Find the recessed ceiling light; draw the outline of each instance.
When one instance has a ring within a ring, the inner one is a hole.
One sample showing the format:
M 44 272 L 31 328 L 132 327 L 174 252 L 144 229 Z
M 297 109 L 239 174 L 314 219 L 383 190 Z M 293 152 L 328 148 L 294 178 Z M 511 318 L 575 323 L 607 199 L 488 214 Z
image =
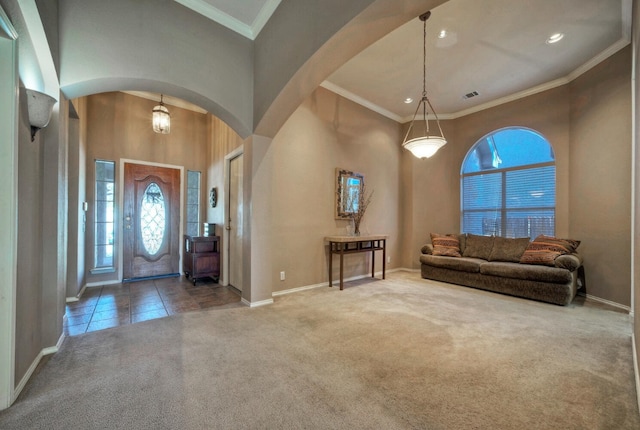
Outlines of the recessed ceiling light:
M 447 37 L 448 33 L 447 30 L 443 29 L 439 32 L 438 37 L 439 39 L 443 39 Z
M 404 102 L 406 104 L 412 103 L 413 102 L 413 98 L 412 98 L 409 97 L 405 99 Z
M 556 33 L 552 35 L 546 40 L 547 45 L 548 44 L 554 44 L 558 42 L 564 38 L 564 34 L 562 33 Z

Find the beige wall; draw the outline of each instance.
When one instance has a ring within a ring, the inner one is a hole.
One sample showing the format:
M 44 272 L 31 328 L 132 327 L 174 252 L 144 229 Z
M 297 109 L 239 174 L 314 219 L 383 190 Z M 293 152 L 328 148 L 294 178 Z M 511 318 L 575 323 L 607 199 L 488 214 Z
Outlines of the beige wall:
M 638 190 L 640 190 L 640 171 L 637 169 L 640 164 L 640 129 L 638 126 L 640 123 L 640 110 L 638 107 L 638 100 L 640 100 L 640 90 L 638 84 L 640 77 L 640 70 L 638 62 L 638 57 L 640 54 L 640 26 L 634 25 L 632 37 L 633 51 L 633 65 L 634 75 L 632 76 L 633 82 L 633 116 L 632 121 L 634 134 L 633 137 L 634 159 L 632 160 L 634 177 L 632 178 L 633 184 L 633 211 L 632 228 L 633 234 L 632 238 L 633 259 L 632 263 L 633 271 L 632 283 L 633 287 L 632 295 L 634 299 L 632 310 L 634 312 L 633 321 L 633 332 L 635 352 L 635 363 L 640 365 L 640 315 L 638 315 L 640 307 L 640 200 L 638 197 Z M 635 24 L 640 23 L 640 6 L 638 0 L 633 0 L 633 14 L 632 18 Z M 640 375 L 636 374 L 636 392 L 640 406 Z
M 93 275 L 89 272 L 93 265 L 93 251 L 94 189 L 93 185 L 95 172 L 94 163 L 96 159 L 112 160 L 116 162 L 116 181 L 119 181 L 120 167 L 120 159 L 126 159 L 185 167 L 185 176 L 187 170 L 202 171 L 201 182 L 202 195 L 201 219 L 205 219 L 206 211 L 205 187 L 207 183 L 209 128 L 207 115 L 167 105 L 171 115 L 171 133 L 167 135 L 154 133 L 151 126 L 151 109 L 159 103 L 119 92 L 98 94 L 86 97 L 86 115 L 80 121 L 86 125 L 86 198 L 90 205 L 87 214 L 86 248 L 87 283 L 117 280 L 118 273 Z M 116 201 L 118 201 L 120 190 L 116 188 Z M 182 190 L 186 193 L 186 183 L 182 183 Z M 120 231 L 117 223 L 115 231 Z M 117 214 L 116 221 L 121 218 Z
M 571 83 L 571 99 L 570 234 L 583 241 L 579 249 L 585 258 L 588 294 L 630 306 L 631 262 L 631 97 L 631 48 L 627 47 L 608 60 L 600 64 Z
M 33 143 L 30 139 L 30 131 L 25 90 L 21 87 L 20 96 L 20 113 L 18 153 L 18 243 L 15 340 L 15 381 L 17 385 L 44 346 L 51 346 L 51 344 L 43 344 L 42 333 L 43 316 L 42 307 L 42 279 L 41 266 L 43 237 L 42 232 L 42 198 L 43 142 L 40 132 Z
M 406 253 L 411 268 L 419 268 L 418 251 L 421 245 L 428 242 L 430 232 L 460 232 L 460 169 L 465 156 L 475 142 L 489 132 L 508 126 L 523 126 L 536 130 L 548 139 L 555 151 L 557 183 L 556 210 L 556 236 L 577 238 L 582 241 L 579 251 L 584 255 L 588 288 L 588 294 L 628 306 L 630 302 L 630 187 L 631 180 L 630 145 L 631 134 L 630 111 L 630 49 L 626 48 L 571 83 L 560 87 L 444 123 L 445 134 L 449 143 L 429 160 L 419 160 L 406 154 L 408 167 L 404 174 L 404 181 L 411 184 L 413 197 L 412 206 L 405 223 L 413 226 Z
M 240 136 L 236 133 L 226 124 L 215 116 L 208 115 L 209 126 L 210 142 L 207 146 L 208 152 L 207 158 L 208 162 L 207 175 L 207 180 L 205 188 L 206 198 L 204 201 L 208 203 L 208 195 L 209 191 L 212 187 L 216 187 L 218 192 L 218 202 L 215 208 L 207 204 L 206 221 L 212 223 L 216 223 L 216 231 L 218 235 L 222 236 L 222 230 L 224 221 L 224 201 L 226 193 L 225 186 L 224 170 L 225 156 L 238 148 L 242 145 L 243 141 Z
M 392 258 L 388 268 L 400 267 L 400 254 L 401 208 L 399 203 L 402 190 L 400 184 L 400 125 L 322 88 L 318 88 L 290 117 L 274 138 L 262 160 L 262 167 L 271 172 L 268 176 L 271 182 L 267 192 L 271 202 L 268 214 L 253 214 L 269 226 L 269 247 L 262 252 L 269 252 L 272 264 L 270 276 L 273 291 L 328 282 L 328 250 L 323 239 L 327 235 L 345 234 L 348 221 L 334 219 L 335 168 L 340 167 L 364 174 L 367 188 L 374 191 L 372 202 L 363 219 L 362 233 L 389 233 L 388 255 Z M 370 259 L 365 253 L 345 257 L 345 277 L 366 274 Z M 286 271 L 286 281 L 280 281 L 279 271 Z M 378 252 L 376 266 L 381 269 L 381 256 Z M 334 264 L 334 280 L 338 272 Z

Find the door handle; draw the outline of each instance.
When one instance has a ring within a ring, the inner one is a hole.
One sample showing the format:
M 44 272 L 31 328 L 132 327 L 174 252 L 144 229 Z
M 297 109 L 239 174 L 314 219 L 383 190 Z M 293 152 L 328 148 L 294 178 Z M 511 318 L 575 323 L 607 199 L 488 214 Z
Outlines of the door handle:
M 229 231 L 231 230 L 231 226 L 229 225 L 228 225 L 224 228 Z

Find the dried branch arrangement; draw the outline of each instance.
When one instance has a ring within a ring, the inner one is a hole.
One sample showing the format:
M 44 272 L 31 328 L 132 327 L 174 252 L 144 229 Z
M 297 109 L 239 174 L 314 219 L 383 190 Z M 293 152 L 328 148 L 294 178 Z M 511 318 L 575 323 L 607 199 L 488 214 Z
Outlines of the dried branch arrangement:
M 360 225 L 366 211 L 371 201 L 373 193 L 373 190 L 367 194 L 367 190 L 363 181 L 358 193 L 353 193 L 358 195 L 354 196 L 350 192 L 347 199 L 347 207 L 349 208 L 350 216 L 353 220 L 354 231 L 354 235 L 359 236 L 360 234 Z

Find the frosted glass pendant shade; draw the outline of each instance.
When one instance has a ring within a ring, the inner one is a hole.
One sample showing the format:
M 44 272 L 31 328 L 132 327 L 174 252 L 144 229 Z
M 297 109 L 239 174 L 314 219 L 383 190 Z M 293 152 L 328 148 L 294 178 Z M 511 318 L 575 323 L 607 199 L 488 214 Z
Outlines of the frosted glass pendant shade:
M 412 139 L 404 143 L 403 147 L 409 150 L 416 158 L 429 158 L 435 154 L 439 149 L 447 143 L 443 137 L 437 136 L 427 136 L 425 137 L 420 137 Z

